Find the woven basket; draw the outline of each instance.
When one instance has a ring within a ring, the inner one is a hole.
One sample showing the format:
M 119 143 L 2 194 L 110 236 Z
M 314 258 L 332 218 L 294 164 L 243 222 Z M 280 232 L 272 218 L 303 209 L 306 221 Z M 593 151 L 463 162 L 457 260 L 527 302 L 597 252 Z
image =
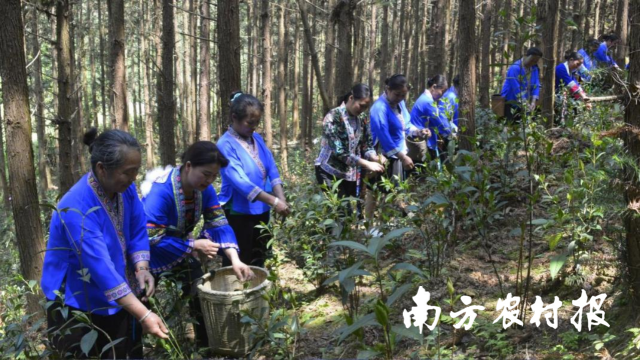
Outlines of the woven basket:
M 424 162 L 427 154 L 427 144 L 426 140 L 418 138 L 412 139 L 408 137 L 406 139 L 407 151 L 407 155 L 411 158 L 414 163 L 420 163 Z
M 243 291 L 243 283 L 238 280 L 231 267 L 225 267 L 205 275 L 197 286 L 207 333 L 209 345 L 214 354 L 232 356 L 243 356 L 250 352 L 253 345 L 250 339 L 251 331 L 251 325 L 241 323 L 242 311 L 248 311 L 253 313 L 254 319 L 260 316 L 267 317 L 269 306 L 267 301 L 261 297 L 271 287 L 271 282 L 267 280 L 269 274 L 267 270 L 258 267 L 250 266 L 256 276 L 250 283 L 247 289 Z

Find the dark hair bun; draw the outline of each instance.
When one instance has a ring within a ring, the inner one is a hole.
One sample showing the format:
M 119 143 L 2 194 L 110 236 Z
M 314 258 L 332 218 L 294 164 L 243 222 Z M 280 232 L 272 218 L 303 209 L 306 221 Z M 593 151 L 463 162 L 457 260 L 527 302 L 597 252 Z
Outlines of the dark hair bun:
M 83 136 L 83 143 L 91 148 L 91 146 L 96 139 L 98 135 L 98 129 L 94 127 L 91 128 L 91 129 L 86 132 Z
M 243 92 L 240 90 L 232 92 L 229 98 L 230 101 L 234 101 L 236 97 L 243 95 Z

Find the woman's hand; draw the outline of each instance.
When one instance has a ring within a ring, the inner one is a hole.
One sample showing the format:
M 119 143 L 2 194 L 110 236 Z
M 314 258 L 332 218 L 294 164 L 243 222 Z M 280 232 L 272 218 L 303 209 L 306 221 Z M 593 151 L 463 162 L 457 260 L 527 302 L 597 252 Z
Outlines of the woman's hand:
M 370 161 L 366 161 L 364 165 L 364 166 L 367 170 L 371 172 L 380 173 L 384 171 L 384 166 L 381 164 L 376 162 Z
M 152 312 L 148 316 L 141 321 L 142 328 L 144 333 L 150 334 L 159 338 L 164 339 L 168 339 L 168 330 L 159 316 Z
M 210 259 L 216 256 L 220 247 L 220 244 L 214 242 L 208 239 L 199 239 L 194 241 L 194 249 L 203 255 Z
M 238 260 L 238 261 L 232 263 L 232 267 L 234 272 L 240 281 L 247 281 L 252 279 L 256 276 L 255 275 L 249 266 L 242 262 L 243 261 Z
M 145 289 L 145 295 L 142 299 L 142 301 L 147 301 L 148 298 L 154 295 L 155 291 L 155 280 L 151 273 L 147 270 L 136 270 L 135 276 L 141 289 Z
M 290 210 L 289 205 L 284 199 L 278 198 L 279 199 L 277 203 L 274 207 L 274 209 L 278 215 L 286 216 L 290 214 Z
M 398 154 L 403 154 L 398 156 L 400 156 L 400 160 L 404 169 L 407 170 L 411 170 L 414 168 L 414 164 L 411 158 L 405 154 L 400 153 Z
M 426 128 L 425 128 L 421 130 L 421 136 L 427 138 L 431 137 L 431 133 L 430 129 Z

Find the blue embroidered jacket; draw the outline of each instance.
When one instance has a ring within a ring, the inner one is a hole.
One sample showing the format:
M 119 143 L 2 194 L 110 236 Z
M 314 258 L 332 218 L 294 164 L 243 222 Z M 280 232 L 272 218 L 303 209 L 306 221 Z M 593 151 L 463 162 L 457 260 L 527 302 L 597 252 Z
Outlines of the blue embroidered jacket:
M 459 103 L 457 89 L 452 85 L 443 95 L 439 102 L 439 106 L 441 114 L 445 116 L 449 122 L 454 124 L 458 127 L 459 109 Z
M 440 113 L 440 109 L 438 103 L 433 98 L 429 90 L 425 90 L 415 103 L 411 112 L 411 123 L 416 127 L 420 129 L 429 128 L 431 131 L 431 135 L 427 142 L 427 144 L 430 149 L 434 149 L 437 145 L 437 140 L 439 135 L 444 136 L 451 134 L 451 127 L 448 120 L 444 115 Z
M 608 53 L 608 47 L 606 43 L 607 42 L 602 42 L 597 50 L 594 54 L 594 57 L 597 62 L 602 63 L 608 66 L 617 66 L 617 64 L 613 58 Z
M 149 233 L 151 256 L 150 268 L 152 272 L 157 273 L 170 270 L 181 263 L 188 256 L 192 253 L 194 246 L 194 239 L 190 235 L 202 215 L 204 219 L 204 224 L 201 232 L 197 239 L 207 238 L 221 245 L 219 252 L 226 248 L 234 248 L 239 251 L 235 235 L 228 223 L 223 210 L 219 203 L 215 190 L 211 184 L 203 193 L 195 189 L 192 202 L 185 201 L 180 178 L 180 166 L 166 172 L 154 180 L 148 194 L 144 194 L 143 202 L 147 220 L 147 229 Z
M 253 133 L 251 143 L 242 137 L 230 127 L 226 133 L 219 139 L 217 145 L 222 154 L 229 160 L 229 165 L 221 169 L 222 186 L 219 196 L 220 203 L 224 205 L 230 202 L 232 211 L 243 214 L 259 215 L 269 211 L 269 205 L 255 199 L 261 191 L 271 192 L 273 187 L 282 183 L 275 161 L 271 152 L 267 147 L 259 133 Z
M 396 114 L 389 104 L 385 95 L 383 93 L 374 103 L 370 111 L 370 125 L 374 147 L 380 145 L 383 153 L 386 157 L 396 157 L 396 154 L 400 152 L 406 153 L 406 149 L 405 136 L 414 136 L 420 130 L 410 123 L 410 115 L 406 107 L 405 100 L 399 103 L 400 114 Z
M 595 68 L 595 64 L 594 59 L 592 59 L 590 55 L 583 49 L 581 49 L 577 52 L 582 55 L 584 60 L 583 64 L 578 70 L 578 72 L 582 78 L 583 79 L 587 81 L 591 81 L 591 76 L 590 72 Z
M 50 226 L 50 235 L 45 256 L 41 284 L 45 296 L 50 300 L 57 300 L 55 292 L 64 289 L 65 304 L 87 312 L 91 311 L 100 315 L 113 315 L 121 309 L 114 301 L 134 291 L 138 295 L 141 291 L 134 276 L 134 266 L 137 262 L 150 260 L 149 242 L 145 225 L 145 217 L 143 208 L 133 183 L 123 194 L 117 194 L 115 200 L 109 200 L 91 171 L 81 178 L 62 198 L 53 214 Z
M 522 60 L 518 60 L 512 65 L 508 69 L 501 93 L 507 102 L 525 102 L 530 98 L 538 99 L 540 90 L 539 69 L 537 65 L 533 65 L 528 74 L 524 65 L 522 65 Z

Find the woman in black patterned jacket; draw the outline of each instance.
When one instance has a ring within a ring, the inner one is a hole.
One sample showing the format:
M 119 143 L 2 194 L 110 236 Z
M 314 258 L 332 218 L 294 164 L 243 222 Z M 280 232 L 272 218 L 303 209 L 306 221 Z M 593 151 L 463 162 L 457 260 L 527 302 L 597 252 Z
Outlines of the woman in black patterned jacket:
M 339 197 L 357 197 L 360 172 L 358 167 L 377 173 L 383 172 L 384 168 L 379 162 L 378 156 L 374 149 L 368 119 L 367 110 L 371 104 L 371 92 L 369 86 L 365 84 L 356 84 L 351 91 L 343 96 L 338 107 L 331 110 L 325 117 L 323 121 L 323 133 L 320 153 L 315 162 L 316 178 L 319 184 L 331 188 L 335 181 L 342 179 L 338 189 Z

